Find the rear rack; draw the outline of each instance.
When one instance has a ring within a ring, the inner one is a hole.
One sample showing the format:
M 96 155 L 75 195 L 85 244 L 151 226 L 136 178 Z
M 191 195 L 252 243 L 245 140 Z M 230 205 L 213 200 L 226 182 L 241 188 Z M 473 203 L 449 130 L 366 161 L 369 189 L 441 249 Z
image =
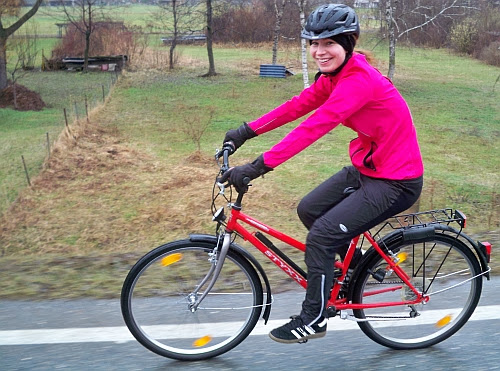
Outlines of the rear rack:
M 423 227 L 435 224 L 440 224 L 449 225 L 455 221 L 461 228 L 465 228 L 466 222 L 466 216 L 461 211 L 448 208 L 444 209 L 432 210 L 428 211 L 406 214 L 398 215 L 388 219 L 382 228 L 387 227 L 394 229 Z

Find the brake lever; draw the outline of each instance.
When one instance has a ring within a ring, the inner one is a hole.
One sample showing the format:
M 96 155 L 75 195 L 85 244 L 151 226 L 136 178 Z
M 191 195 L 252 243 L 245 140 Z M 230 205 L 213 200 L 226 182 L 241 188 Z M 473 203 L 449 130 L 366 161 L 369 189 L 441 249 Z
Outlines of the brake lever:
M 225 189 L 225 184 L 223 183 L 221 183 L 217 181 L 216 183 L 219 188 L 219 193 L 220 195 L 224 195 Z

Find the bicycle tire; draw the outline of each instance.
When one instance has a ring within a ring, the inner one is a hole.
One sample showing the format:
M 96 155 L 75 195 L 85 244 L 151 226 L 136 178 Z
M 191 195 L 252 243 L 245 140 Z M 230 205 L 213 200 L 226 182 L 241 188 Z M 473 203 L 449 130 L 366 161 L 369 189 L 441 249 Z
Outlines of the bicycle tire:
M 239 254 L 229 249 L 223 268 L 214 286 L 196 311 L 192 312 L 188 307 L 189 296 L 210 269 L 209 255 L 215 247 L 215 243 L 180 240 L 159 247 L 142 257 L 133 267 L 124 281 L 121 297 L 121 306 L 123 317 L 127 326 L 135 338 L 148 349 L 162 356 L 183 361 L 203 360 L 217 356 L 231 350 L 248 336 L 256 324 L 262 311 L 263 293 L 261 281 L 253 266 Z M 198 296 L 202 293 L 206 283 L 198 291 Z
M 404 350 L 425 348 L 441 342 L 456 333 L 468 320 L 477 306 L 482 290 L 481 268 L 475 255 L 464 243 L 449 235 L 437 234 L 416 243 L 399 241 L 387 247 L 403 260 L 400 265 L 420 292 L 426 292 L 430 294 L 428 303 L 413 306 L 414 312 L 410 306 L 394 306 L 378 308 L 353 310 L 353 314 L 358 320 L 358 325 L 365 334 L 375 342 L 393 349 Z M 394 273 L 380 282 L 371 274 L 382 268 L 384 272 L 388 265 L 379 254 L 374 254 L 368 261 L 360 266 L 361 270 L 357 277 L 353 291 L 353 303 L 397 302 L 403 299 L 410 300 L 417 297 Z M 399 290 L 372 295 L 374 290 L 390 289 L 391 287 Z

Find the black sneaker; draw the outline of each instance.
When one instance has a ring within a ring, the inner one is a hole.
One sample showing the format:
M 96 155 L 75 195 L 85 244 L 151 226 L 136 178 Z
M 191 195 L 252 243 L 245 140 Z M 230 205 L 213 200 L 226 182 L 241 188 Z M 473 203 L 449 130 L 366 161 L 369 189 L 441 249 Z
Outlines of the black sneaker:
M 306 325 L 300 316 L 293 316 L 290 322 L 273 330 L 269 334 L 270 338 L 278 342 L 285 343 L 300 343 L 305 342 L 309 339 L 324 337 L 326 335 L 327 319 L 322 317 L 312 325 Z

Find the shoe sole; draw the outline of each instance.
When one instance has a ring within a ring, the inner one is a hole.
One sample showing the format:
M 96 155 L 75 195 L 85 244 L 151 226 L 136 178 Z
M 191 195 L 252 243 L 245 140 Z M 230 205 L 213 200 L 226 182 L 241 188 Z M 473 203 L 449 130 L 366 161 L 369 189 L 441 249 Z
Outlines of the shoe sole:
M 269 337 L 273 340 L 280 343 L 290 344 L 295 343 L 303 342 L 310 339 L 321 338 L 325 336 L 327 331 L 323 331 L 323 332 L 310 335 L 303 337 L 300 339 L 294 339 L 290 340 L 282 339 L 276 337 L 269 333 Z

